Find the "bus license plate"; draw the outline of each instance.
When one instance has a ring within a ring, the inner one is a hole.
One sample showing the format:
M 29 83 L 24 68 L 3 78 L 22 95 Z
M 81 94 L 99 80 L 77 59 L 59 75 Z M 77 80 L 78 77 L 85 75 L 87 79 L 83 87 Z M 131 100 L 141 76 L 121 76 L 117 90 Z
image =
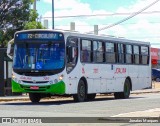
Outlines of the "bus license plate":
M 30 89 L 34 90 L 38 90 L 40 88 L 37 86 L 31 86 Z

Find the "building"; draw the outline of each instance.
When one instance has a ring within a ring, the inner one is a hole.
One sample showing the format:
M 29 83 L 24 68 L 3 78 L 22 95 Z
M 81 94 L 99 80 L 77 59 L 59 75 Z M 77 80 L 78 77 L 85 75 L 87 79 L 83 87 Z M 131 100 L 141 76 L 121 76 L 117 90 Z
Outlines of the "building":
M 158 48 L 151 48 L 151 58 L 152 68 L 160 68 L 160 49 Z

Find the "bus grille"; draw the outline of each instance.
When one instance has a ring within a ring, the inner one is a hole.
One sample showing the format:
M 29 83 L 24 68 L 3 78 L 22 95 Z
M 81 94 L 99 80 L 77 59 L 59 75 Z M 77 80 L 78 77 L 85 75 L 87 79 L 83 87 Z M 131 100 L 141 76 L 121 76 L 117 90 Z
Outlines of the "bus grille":
M 48 83 L 50 81 L 21 81 L 25 83 L 36 84 Z

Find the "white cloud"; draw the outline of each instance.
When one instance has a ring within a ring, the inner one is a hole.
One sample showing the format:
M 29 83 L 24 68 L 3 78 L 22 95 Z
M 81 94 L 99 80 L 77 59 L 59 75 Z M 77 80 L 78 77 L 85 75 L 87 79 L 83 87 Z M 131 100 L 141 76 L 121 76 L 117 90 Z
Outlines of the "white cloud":
M 125 38 L 154 42 L 152 43 L 160 42 L 160 38 L 158 37 L 160 33 L 160 23 L 152 23 L 160 20 L 159 14 L 140 14 L 129 20 L 121 24 L 109 29 L 102 31 L 98 32 L 101 34 L 107 33 L 106 34 L 110 33 L 111 35 L 125 37 Z M 105 10 L 100 9 L 98 10 L 92 10 L 89 4 L 80 2 L 80 0 L 55 0 L 55 16 L 61 16 L 68 15 L 66 16 L 81 15 L 88 15 L 112 13 Z M 94 20 L 94 24 L 98 24 L 100 28 L 105 27 L 100 24 L 107 22 L 107 17 L 100 16 L 96 17 L 80 18 L 55 18 L 55 22 L 58 24 L 57 28 L 69 30 L 70 28 L 70 22 L 75 22 L 76 24 L 76 30 L 82 32 L 84 32 L 93 31 L 93 27 L 92 25 Z M 130 13 L 138 11 L 152 3 L 154 1 L 148 0 L 135 0 L 135 3 L 127 7 L 120 7 L 115 10 L 115 12 L 122 13 Z M 145 11 L 145 12 L 152 11 L 160 11 L 160 2 L 158 2 L 158 3 L 154 5 Z M 110 19 L 113 18 L 112 23 L 114 23 L 119 20 L 124 18 L 128 16 L 123 15 L 119 16 L 110 17 Z M 45 17 L 51 17 L 52 13 L 51 12 L 47 12 L 42 16 Z M 52 0 L 43 0 L 51 4 Z M 129 25 L 125 25 L 125 23 L 129 23 L 131 21 L 134 23 Z M 51 18 L 49 19 L 51 22 Z
M 85 6 L 89 6 L 89 4 L 81 3 L 80 0 L 54 0 L 54 5 L 55 9 L 68 9 L 77 8 L 78 6 L 78 8 L 82 6 L 82 5 Z M 47 3 L 52 4 L 52 0 L 42 0 Z

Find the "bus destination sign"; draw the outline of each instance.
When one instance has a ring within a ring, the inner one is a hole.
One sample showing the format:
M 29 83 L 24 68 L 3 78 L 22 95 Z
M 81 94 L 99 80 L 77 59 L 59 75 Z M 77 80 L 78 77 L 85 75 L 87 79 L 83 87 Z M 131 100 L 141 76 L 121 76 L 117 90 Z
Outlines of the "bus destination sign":
M 30 32 L 26 33 L 25 32 L 23 33 L 17 33 L 15 37 L 16 37 L 17 40 L 32 40 L 39 39 L 37 40 L 41 39 L 44 40 L 42 39 L 47 40 L 52 40 L 50 39 L 55 40 L 62 40 L 63 39 L 63 35 L 60 33 L 56 33 L 46 32 L 48 33 L 44 32 L 40 32 L 34 33 Z

